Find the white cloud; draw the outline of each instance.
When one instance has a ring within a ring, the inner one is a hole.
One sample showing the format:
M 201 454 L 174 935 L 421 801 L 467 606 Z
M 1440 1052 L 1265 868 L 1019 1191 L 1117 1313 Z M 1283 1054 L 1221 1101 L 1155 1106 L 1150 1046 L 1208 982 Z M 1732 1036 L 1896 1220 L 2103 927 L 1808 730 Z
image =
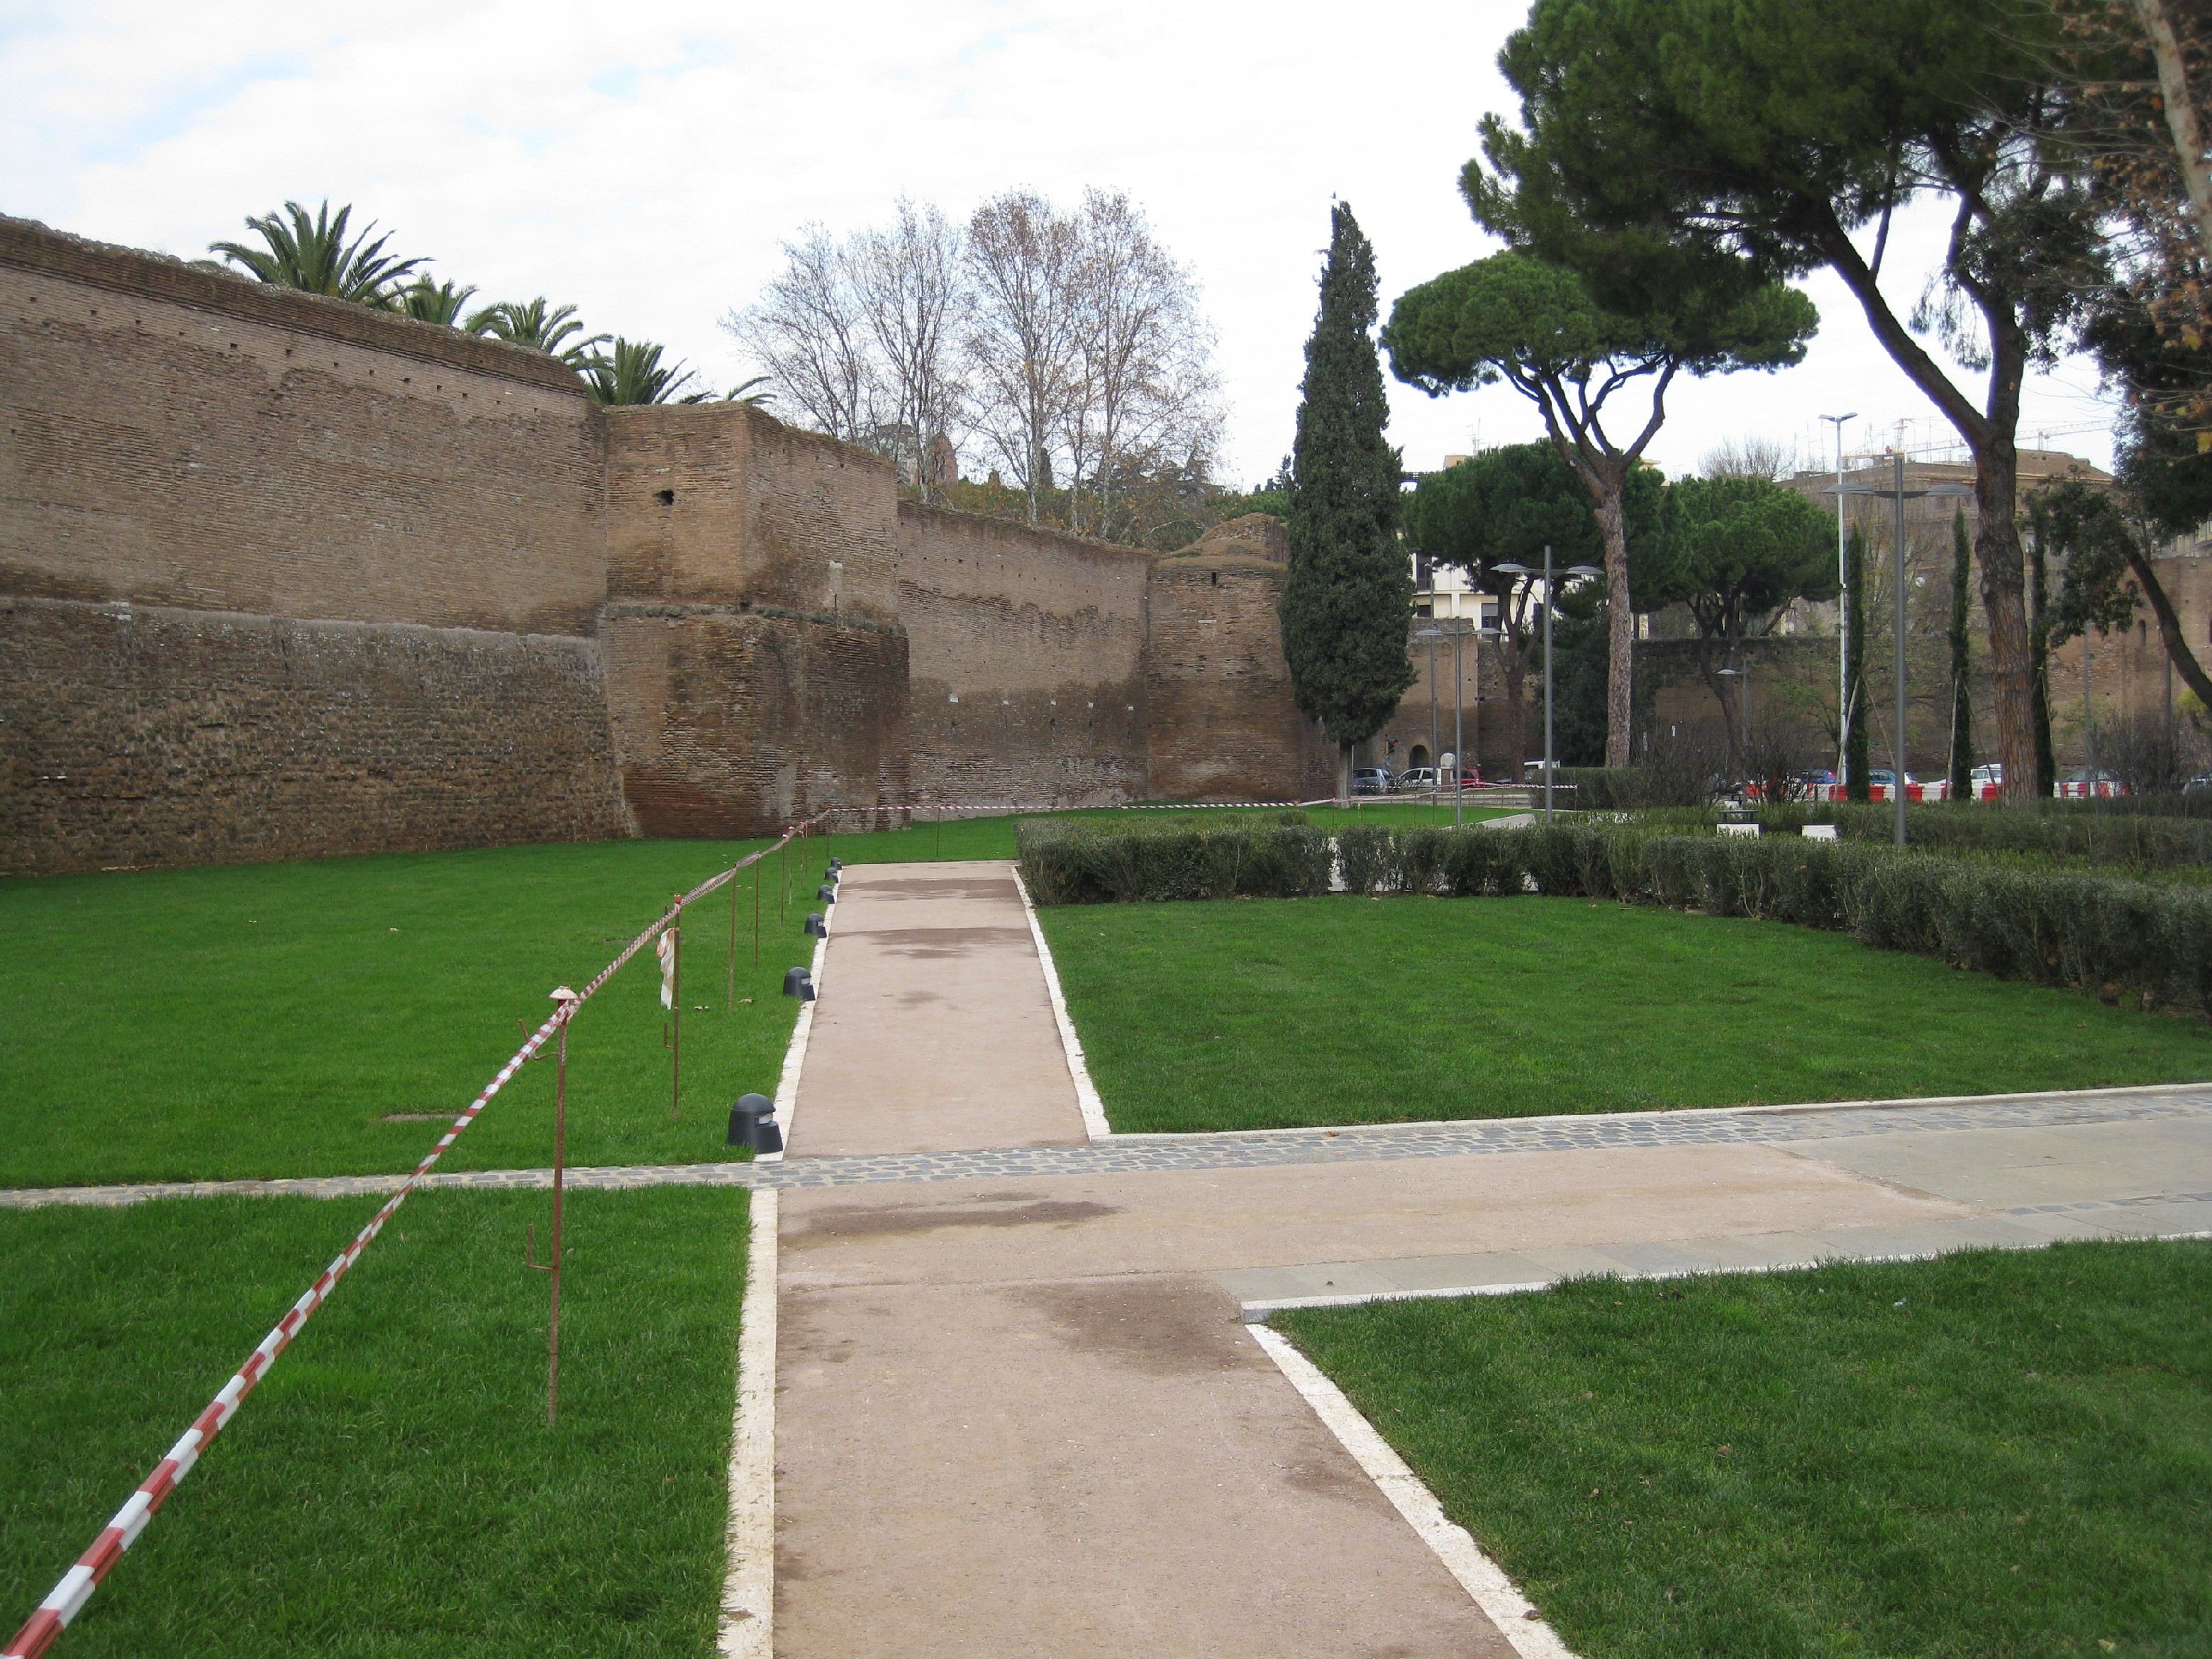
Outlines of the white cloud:
M 1152 0 L 1081 8 L 1020 0 L 766 7 L 646 0 L 617 8 L 479 0 L 385 10 L 229 0 L 184 8 L 143 0 L 90 0 L 0 23 L 0 172 L 6 210 L 103 239 L 192 255 L 283 199 L 351 201 L 450 276 L 493 295 L 575 301 L 593 326 L 661 339 L 726 385 L 743 368 L 715 319 L 750 298 L 779 261 L 779 242 L 814 220 L 840 231 L 880 219 L 902 191 L 961 214 L 983 196 L 1019 183 L 1072 200 L 1087 183 L 1127 188 L 1204 284 L 1232 410 L 1226 474 L 1255 483 L 1287 447 L 1331 196 L 1350 201 L 1376 246 L 1384 297 L 1486 250 L 1455 191 L 1482 112 L 1510 105 L 1492 60 L 1522 9 L 1513 4 L 1192 5 Z M 1914 442 L 1943 438 L 1926 401 L 1887 361 L 1838 283 L 1812 279 L 1825 327 L 1803 367 L 1677 388 L 1655 457 L 1681 469 L 1720 440 L 1755 431 L 1819 443 L 1818 413 L 1858 410 L 1877 440 L 1901 416 L 1920 420 Z M 1535 436 L 1534 415 L 1506 388 L 1437 400 L 1394 387 L 1394 435 L 1415 468 L 1471 445 Z M 2031 387 L 2022 437 L 2109 421 L 2084 368 Z M 1941 226 L 1916 217 L 1905 238 L 1910 299 Z M 2087 434 L 2052 441 L 2103 459 L 2106 441 Z

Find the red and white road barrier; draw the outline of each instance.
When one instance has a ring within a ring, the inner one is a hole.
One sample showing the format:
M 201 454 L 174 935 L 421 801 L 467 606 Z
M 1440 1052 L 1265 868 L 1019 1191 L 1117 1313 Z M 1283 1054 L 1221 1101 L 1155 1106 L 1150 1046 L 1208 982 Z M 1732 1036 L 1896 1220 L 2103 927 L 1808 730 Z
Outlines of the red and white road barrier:
M 412 1173 L 264 1338 L 141 1484 L 0 1654 L 0 1659 L 34 1659 L 46 1653 L 230 1420 L 240 1405 L 421 1181 L 488 1104 L 580 1007 L 637 953 L 678 919 L 684 907 L 720 888 L 744 868 L 782 848 L 826 816 L 826 812 L 791 829 L 774 845 L 748 856 L 685 894 L 576 994 L 563 998 L 556 1012 L 537 1029 L 459 1115 Z

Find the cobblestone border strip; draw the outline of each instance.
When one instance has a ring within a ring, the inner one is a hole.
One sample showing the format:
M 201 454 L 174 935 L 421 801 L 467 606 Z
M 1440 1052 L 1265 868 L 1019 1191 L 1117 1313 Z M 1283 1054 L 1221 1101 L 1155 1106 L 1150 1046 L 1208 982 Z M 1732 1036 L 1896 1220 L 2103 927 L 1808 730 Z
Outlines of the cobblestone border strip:
M 1501 1568 L 1482 1551 L 1468 1531 L 1451 1521 L 1435 1496 L 1330 1379 L 1278 1331 L 1254 1323 L 1246 1328 L 1329 1431 L 1453 1576 L 1521 1659 L 1577 1659 L 1573 1653 Z
M 1082 1047 L 1066 1003 L 1055 962 L 1018 868 L 1012 871 L 1041 965 L 1052 1009 L 1086 1132 L 1092 1143 L 1103 1141 L 1115 1135 L 1089 1072 Z
M 741 1325 L 732 1445 L 729 1471 L 728 1567 L 720 1608 L 716 1651 L 726 1659 L 772 1659 L 775 1577 L 775 1400 L 777 1354 L 778 1194 L 770 1189 L 755 1193 L 750 1202 L 747 1270 Z
M 666 1185 L 740 1186 L 779 1188 L 1357 1163 L 1521 1152 L 1704 1145 L 1788 1145 L 1886 1133 L 2042 1127 L 2212 1115 L 2212 1085 L 2189 1085 L 1933 1103 L 1870 1103 L 1795 1108 L 1731 1108 L 1305 1130 L 1154 1137 L 1118 1134 L 1097 1145 L 659 1165 L 570 1167 L 565 1179 L 570 1188 L 611 1188 Z M 117 1205 L 161 1198 L 232 1194 L 342 1198 L 389 1194 L 403 1176 L 366 1176 L 0 1189 L 0 1209 L 65 1205 Z M 424 1188 L 520 1188 L 550 1187 L 547 1169 L 432 1174 Z

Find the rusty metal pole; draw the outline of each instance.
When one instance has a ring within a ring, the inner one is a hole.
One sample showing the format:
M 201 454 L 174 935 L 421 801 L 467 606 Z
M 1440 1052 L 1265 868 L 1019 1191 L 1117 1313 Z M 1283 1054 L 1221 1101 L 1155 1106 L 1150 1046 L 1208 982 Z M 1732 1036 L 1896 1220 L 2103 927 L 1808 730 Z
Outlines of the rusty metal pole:
M 738 937 L 738 878 L 733 873 L 731 884 L 729 938 L 726 967 L 726 1013 L 733 1013 L 735 1005 L 734 992 L 735 957 Z
M 559 1029 L 556 1063 L 555 1139 L 550 1258 L 550 1297 L 549 1326 L 548 1428 L 556 1425 L 565 1171 L 565 1091 L 567 1018 L 563 1017 Z
M 683 896 L 679 892 L 675 897 L 677 917 L 668 930 L 672 942 L 671 967 L 672 1063 L 672 1124 L 678 1122 L 680 1117 L 680 1056 L 682 999 L 680 970 L 681 965 L 681 923 Z
M 754 896 L 753 919 L 753 968 L 757 970 L 760 961 L 761 913 L 761 892 L 765 861 L 764 855 L 753 865 L 755 873 L 752 884 Z

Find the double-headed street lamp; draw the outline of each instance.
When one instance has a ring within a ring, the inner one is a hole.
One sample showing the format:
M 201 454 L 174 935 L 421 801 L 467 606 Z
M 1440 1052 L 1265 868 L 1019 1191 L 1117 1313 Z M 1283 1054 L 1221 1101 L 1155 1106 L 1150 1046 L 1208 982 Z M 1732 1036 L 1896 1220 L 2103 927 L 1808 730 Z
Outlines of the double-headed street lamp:
M 1478 642 L 1476 663 L 1479 683 L 1479 641 L 1498 637 L 1495 630 L 1482 629 L 1468 618 L 1456 616 L 1432 621 L 1430 626 L 1416 631 L 1415 638 L 1431 646 L 1431 680 L 1432 708 L 1431 754 L 1436 744 L 1434 705 L 1436 642 L 1448 637 L 1451 641 L 1455 678 L 1454 743 L 1451 761 L 1455 825 L 1463 822 L 1462 774 L 1464 759 L 1462 721 L 1463 704 L 1460 657 L 1462 640 L 1471 639 Z M 1440 756 L 1436 763 L 1442 766 Z
M 1894 842 L 1900 848 L 1907 843 L 1905 764 L 1906 677 L 1906 605 L 1905 579 L 1905 503 L 1907 499 L 1966 497 L 1975 494 L 1972 487 L 1945 482 L 1924 489 L 1908 490 L 1905 483 L 1905 458 L 1901 449 L 1893 449 L 1893 483 L 1890 490 L 1841 483 L 1827 492 L 1838 495 L 1839 523 L 1843 514 L 1843 495 L 1890 496 L 1894 502 L 1893 585 L 1895 588 L 1895 641 L 1894 647 L 1895 714 L 1893 758 Z
M 1546 544 L 1541 574 L 1544 619 L 1545 708 L 1545 754 L 1544 758 L 1545 822 L 1553 822 L 1555 769 L 1554 751 L 1554 679 L 1553 664 L 1553 617 L 1554 575 L 1552 545 Z M 1580 579 L 1602 577 L 1601 568 L 1581 563 L 1557 574 Z M 1537 574 L 1529 567 L 1513 562 L 1492 566 L 1493 571 L 1525 578 Z

